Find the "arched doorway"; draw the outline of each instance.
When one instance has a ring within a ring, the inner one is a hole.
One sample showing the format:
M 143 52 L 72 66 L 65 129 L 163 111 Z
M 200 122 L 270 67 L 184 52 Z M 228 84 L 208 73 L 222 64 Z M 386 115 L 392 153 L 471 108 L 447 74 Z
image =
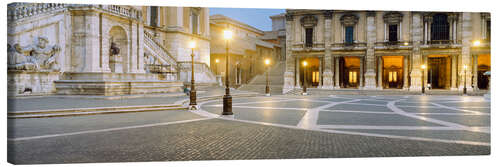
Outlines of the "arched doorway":
M 110 37 L 109 40 L 109 44 L 110 48 L 113 45 L 119 49 L 119 53 L 118 54 L 114 54 L 110 52 L 109 57 L 109 65 L 111 72 L 118 73 L 122 73 L 128 71 L 127 65 L 128 51 L 128 40 L 126 31 L 121 27 L 117 26 L 113 26 L 115 27 L 112 27 L 109 33 Z

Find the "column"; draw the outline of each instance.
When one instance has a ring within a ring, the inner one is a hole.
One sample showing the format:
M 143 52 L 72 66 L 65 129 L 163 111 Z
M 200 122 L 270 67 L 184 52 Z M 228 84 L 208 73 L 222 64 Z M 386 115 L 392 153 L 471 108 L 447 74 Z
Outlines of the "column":
M 422 38 L 426 34 L 425 30 L 427 29 L 423 28 L 422 21 L 422 13 L 420 12 L 411 12 L 412 18 L 411 27 L 411 38 L 413 47 L 411 55 L 410 55 L 412 59 L 411 62 L 411 71 L 410 75 L 411 79 L 410 90 L 413 91 L 421 91 L 422 74 L 421 70 L 422 60 L 421 56 L 420 47 L 422 41 L 426 42 L 426 40 Z M 424 32 L 422 32 L 422 29 L 424 29 Z
M 408 87 L 408 56 L 403 56 L 403 89 L 407 89 Z
M 375 12 L 368 12 L 367 17 L 367 25 L 366 29 L 367 33 L 367 41 L 366 62 L 366 73 L 362 73 L 365 75 L 359 75 L 362 77 L 364 76 L 365 80 L 362 82 L 367 82 L 364 84 L 364 88 L 368 90 L 375 90 L 376 88 L 376 83 L 375 79 L 376 75 L 375 71 L 376 65 L 375 53 L 374 49 L 376 40 L 376 31 L 375 16 Z
M 339 63 L 340 65 L 339 61 L 341 57 L 335 57 L 335 89 L 340 89 L 340 80 L 339 82 L 340 76 L 339 78 L 340 74 L 340 70 Z
M 323 59 L 321 58 L 319 58 L 319 78 L 320 76 L 319 81 L 319 83 L 318 88 L 322 88 L 323 84 Z
M 381 84 L 383 84 L 382 80 L 383 70 L 383 61 L 382 56 L 378 56 L 377 59 L 378 57 L 378 72 L 377 70 L 378 75 L 377 73 L 378 81 L 377 79 L 378 85 L 377 85 L 378 87 L 376 88 L 382 90 L 383 89 L 383 85 Z
M 424 44 L 427 44 L 427 37 L 428 39 L 427 34 L 427 24 L 428 26 L 427 22 L 425 22 L 424 29 Z
M 428 79 L 428 69 L 430 68 L 428 63 L 428 59 L 427 55 L 424 55 L 422 56 L 423 60 L 423 64 L 427 65 L 426 66 L 425 70 L 424 71 L 424 86 L 427 91 L 428 89 L 427 84 L 429 80 Z
M 282 93 L 286 93 L 291 90 L 293 90 L 296 84 L 294 81 L 294 72 L 299 69 L 297 69 L 296 64 L 296 59 L 293 57 L 291 47 L 286 47 L 285 54 L 286 57 L 285 61 L 286 63 L 284 77 L 284 83 Z M 293 25 L 294 20 L 293 19 L 293 15 L 288 15 L 288 14 L 285 16 L 286 20 L 286 27 L 285 25 L 286 31 L 286 38 L 285 40 L 286 46 L 291 46 L 294 39 L 293 34 L 294 29 L 292 25 Z
M 360 70 L 359 79 L 359 89 L 363 89 L 364 85 L 363 77 L 364 75 L 364 56 L 358 58 L 360 58 L 360 68 L 359 72 Z
M 478 66 L 477 67 L 478 63 L 478 56 L 477 54 L 473 54 L 473 75 L 472 73 L 473 79 L 472 77 L 473 81 L 473 87 L 474 85 L 473 90 L 475 91 L 479 90 L 477 84 L 478 86 L 478 74 L 477 70 Z
M 322 73 L 322 87 L 320 88 L 327 89 L 333 89 L 333 81 L 332 62 L 331 47 L 331 43 L 333 34 L 331 26 L 332 24 L 332 12 L 327 10 L 324 14 L 325 18 L 325 29 L 324 33 L 325 51 L 325 55 L 323 65 L 324 63 L 324 70 Z
M 296 61 L 296 69 L 295 73 L 296 71 L 295 78 L 295 88 L 301 88 L 302 83 L 300 81 L 300 76 L 301 78 L 300 71 L 300 63 L 301 65 L 300 59 L 299 57 L 295 57 Z
M 452 62 L 451 75 L 452 75 L 451 78 L 451 86 L 450 90 L 457 90 L 457 55 L 450 55 L 452 56 L 452 60 L 451 64 Z

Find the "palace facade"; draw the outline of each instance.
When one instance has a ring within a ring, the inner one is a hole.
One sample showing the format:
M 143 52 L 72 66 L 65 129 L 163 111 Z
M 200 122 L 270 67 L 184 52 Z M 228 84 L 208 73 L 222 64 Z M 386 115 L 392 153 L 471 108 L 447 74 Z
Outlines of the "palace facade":
M 256 28 L 223 15 L 212 15 L 210 18 L 211 43 L 210 44 L 210 60 L 213 72 L 221 76 L 223 82 L 225 81 L 226 47 L 228 47 L 229 59 L 229 84 L 233 87 L 238 87 L 244 84 L 248 84 L 250 80 L 256 76 L 265 72 L 266 66 L 264 63 L 265 59 L 270 59 L 271 63 L 269 66 L 275 65 L 279 58 L 281 47 L 278 43 L 263 40 L 265 32 Z M 232 38 L 227 41 L 223 38 L 223 34 L 224 30 L 228 30 L 232 31 Z
M 284 81 L 283 93 L 300 87 L 304 84 L 308 87 L 315 87 L 321 89 L 343 89 L 347 88 L 368 90 L 399 89 L 413 91 L 420 91 L 423 83 L 427 89 L 440 89 L 454 91 L 461 90 L 464 86 L 470 91 L 488 88 L 489 79 L 483 73 L 491 69 L 490 56 L 490 13 L 452 12 L 421 12 L 399 11 L 355 11 L 333 10 L 302 10 L 294 9 L 286 11 L 286 71 L 284 75 Z M 307 66 L 302 65 L 307 61 Z

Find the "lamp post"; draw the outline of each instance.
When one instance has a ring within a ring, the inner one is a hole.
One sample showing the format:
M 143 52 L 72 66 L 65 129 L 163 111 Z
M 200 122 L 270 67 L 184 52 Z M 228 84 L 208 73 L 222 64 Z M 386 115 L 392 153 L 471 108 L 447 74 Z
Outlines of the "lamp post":
M 232 98 L 230 94 L 229 83 L 229 49 L 228 42 L 232 37 L 232 31 L 228 30 L 224 30 L 224 37 L 226 44 L 226 63 L 225 80 L 226 86 L 225 90 L 225 94 L 223 98 L 223 110 L 222 115 L 233 115 L 232 108 Z
M 466 95 L 467 93 L 466 83 L 467 75 L 467 65 L 464 65 L 464 84 L 463 91 L 463 95 Z
M 197 108 L 196 97 L 195 83 L 194 74 L 194 49 L 196 46 L 196 45 L 195 41 L 190 41 L 189 44 L 189 49 L 190 47 L 192 51 L 191 55 L 192 61 L 192 65 L 191 82 L 190 98 L 190 102 L 189 107 L 191 110 L 196 110 L 198 107 Z
M 425 87 L 424 80 L 424 76 L 426 65 L 424 64 L 425 65 L 421 65 L 422 73 L 422 79 L 421 77 L 422 83 L 422 95 L 425 95 Z
M 303 64 L 304 69 L 303 67 L 304 72 L 303 75 L 304 73 L 303 82 L 303 91 L 302 95 L 307 95 L 306 80 L 306 73 L 307 61 L 304 61 Z
M 265 90 L 266 96 L 270 96 L 269 80 L 269 68 L 270 60 L 268 59 L 265 60 L 266 70 L 266 86 Z

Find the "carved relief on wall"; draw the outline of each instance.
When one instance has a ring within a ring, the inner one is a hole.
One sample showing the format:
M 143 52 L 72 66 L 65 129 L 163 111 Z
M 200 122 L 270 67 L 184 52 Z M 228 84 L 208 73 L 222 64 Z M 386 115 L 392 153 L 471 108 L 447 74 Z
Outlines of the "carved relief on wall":
M 316 25 L 318 21 L 318 19 L 313 15 L 307 15 L 303 17 L 302 17 L 300 21 L 301 21 L 302 26 L 307 27 L 312 27 L 316 26 Z
M 12 47 L 8 44 L 8 55 L 9 53 L 8 67 L 9 69 L 22 70 L 45 71 L 59 71 L 60 68 L 57 62 L 57 54 L 60 50 L 60 46 L 58 45 L 47 46 L 48 40 L 46 37 L 36 37 L 32 45 L 25 46 L 21 46 L 18 44 L 14 44 Z
M 351 13 L 348 13 L 344 15 L 340 18 L 340 22 L 345 26 L 351 26 L 355 25 L 358 21 L 359 17 Z

